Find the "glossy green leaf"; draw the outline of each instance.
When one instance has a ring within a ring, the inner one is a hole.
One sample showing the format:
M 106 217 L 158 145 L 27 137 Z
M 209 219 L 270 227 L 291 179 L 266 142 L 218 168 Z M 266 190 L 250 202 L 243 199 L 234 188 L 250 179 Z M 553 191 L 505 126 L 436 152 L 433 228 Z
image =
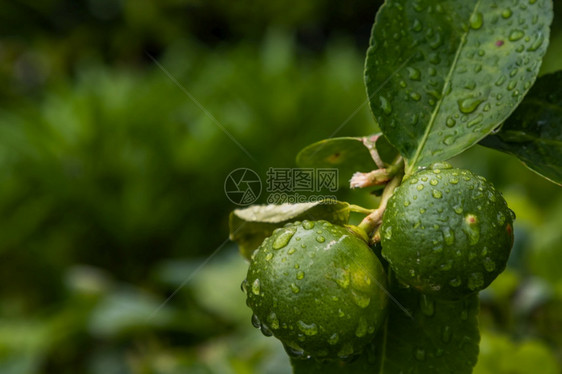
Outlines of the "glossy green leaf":
M 351 374 L 369 373 L 386 374 L 404 373 L 419 374 L 471 373 L 477 361 L 480 338 L 477 319 L 479 308 L 478 296 L 474 295 L 459 301 L 446 301 L 432 300 L 411 289 L 405 289 L 396 284 L 389 290 L 394 299 L 390 306 L 386 325 L 370 347 L 355 361 L 348 364 L 342 363 L 319 363 L 312 360 L 292 360 L 295 373 L 324 374 L 328 373 Z
M 230 239 L 236 242 L 239 246 L 241 254 L 246 258 L 249 259 L 252 253 L 261 243 L 266 237 L 270 236 L 274 229 L 281 227 L 287 223 L 294 221 L 307 219 L 310 220 L 326 220 L 336 224 L 345 224 L 349 221 L 350 207 L 348 203 L 330 200 L 325 200 L 316 202 L 293 204 L 267 205 L 254 205 L 244 209 L 239 209 L 232 211 L 229 218 L 230 232 Z
M 483 139 L 480 144 L 514 155 L 520 159 L 531 170 L 557 184 L 562 185 L 562 71 L 540 77 L 521 104 L 503 125 L 500 131 Z
M 297 156 L 297 163 L 300 167 L 331 168 L 337 168 L 339 171 L 340 186 L 349 186 L 349 181 L 352 175 L 356 172 L 368 172 L 391 163 L 398 154 L 398 153 L 381 133 L 365 137 L 343 137 L 326 139 L 312 144 L 301 150 Z
M 365 78 L 371 109 L 384 134 L 407 160 L 407 173 L 411 173 L 421 166 L 450 158 L 476 143 L 506 119 L 519 103 L 536 78 L 549 38 L 549 28 L 552 18 L 552 0 L 499 0 L 493 1 L 471 0 L 462 1 L 454 0 L 433 1 L 427 0 L 388 0 L 377 14 L 367 55 Z

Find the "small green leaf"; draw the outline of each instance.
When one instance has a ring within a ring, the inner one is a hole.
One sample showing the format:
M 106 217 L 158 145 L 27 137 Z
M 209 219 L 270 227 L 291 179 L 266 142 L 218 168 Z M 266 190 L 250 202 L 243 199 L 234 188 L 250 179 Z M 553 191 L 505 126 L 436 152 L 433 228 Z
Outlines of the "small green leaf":
M 540 77 L 518 108 L 506 121 L 499 132 L 489 136 L 482 140 L 480 144 L 514 155 L 520 159 L 531 170 L 557 184 L 562 185 L 562 71 Z
M 327 374 L 331 373 L 348 374 L 374 373 L 381 374 L 409 373 L 414 374 L 446 374 L 450 373 L 469 374 L 477 361 L 480 338 L 477 319 L 479 308 L 478 295 L 473 295 L 458 301 L 446 301 L 432 300 L 412 289 L 406 289 L 396 284 L 389 290 L 394 300 L 390 303 L 386 325 L 372 343 L 360 357 L 348 364 L 342 363 L 319 363 L 312 360 L 292 360 L 294 374 Z
M 391 163 L 398 154 L 398 153 L 388 142 L 385 137 L 379 133 L 374 135 L 361 138 L 357 137 L 345 137 L 326 139 L 312 144 L 301 150 L 297 156 L 297 163 L 300 167 L 333 168 L 339 168 L 339 173 L 340 185 L 345 186 L 349 186 L 349 181 L 354 172 L 368 172 Z
M 229 220 L 230 228 L 230 239 L 236 242 L 239 246 L 241 254 L 246 258 L 249 259 L 252 253 L 261 243 L 266 237 L 270 236 L 274 229 L 281 227 L 287 223 L 299 220 L 326 220 L 336 224 L 345 224 L 349 221 L 350 207 L 348 203 L 330 200 L 323 200 L 323 201 L 295 204 L 267 205 L 256 205 L 243 209 L 238 209 L 231 212 Z
M 427 0 L 387 0 L 377 14 L 367 55 L 365 78 L 371 109 L 385 136 L 400 152 L 407 162 L 406 172 L 410 174 L 420 166 L 447 159 L 472 146 L 506 119 L 519 103 L 536 78 L 549 38 L 549 28 L 552 18 L 552 0 L 501 0 L 493 1 L 471 0 L 462 1 L 454 0 L 433 1 Z

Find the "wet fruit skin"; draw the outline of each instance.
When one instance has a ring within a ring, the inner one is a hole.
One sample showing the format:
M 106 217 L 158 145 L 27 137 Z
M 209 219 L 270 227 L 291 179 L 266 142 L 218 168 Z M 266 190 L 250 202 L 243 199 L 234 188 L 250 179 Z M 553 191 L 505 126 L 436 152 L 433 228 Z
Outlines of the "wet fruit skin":
M 294 357 L 325 359 L 338 357 L 344 359 L 361 352 L 363 347 L 370 342 L 384 320 L 387 303 L 387 295 L 383 289 L 386 285 L 386 277 L 381 263 L 365 242 L 347 228 L 324 221 L 304 221 L 290 224 L 277 230 L 254 252 L 243 288 L 247 296 L 247 303 L 254 312 L 252 322 L 266 335 L 273 335 L 282 341 L 288 353 Z
M 446 299 L 457 299 L 484 289 L 504 270 L 513 244 L 513 214 L 502 196 L 489 182 L 467 170 L 445 168 L 426 169 L 411 176 L 396 189 L 383 216 L 381 231 L 382 254 L 399 280 L 427 294 Z

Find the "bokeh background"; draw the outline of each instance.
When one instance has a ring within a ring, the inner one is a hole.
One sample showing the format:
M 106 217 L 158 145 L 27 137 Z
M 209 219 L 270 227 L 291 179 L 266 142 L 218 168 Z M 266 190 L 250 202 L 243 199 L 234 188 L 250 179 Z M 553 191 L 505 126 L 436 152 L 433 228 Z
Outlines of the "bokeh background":
M 373 18 L 382 1 L 159 0 L 3 0 L 0 24 L 0 373 L 15 374 L 290 373 L 289 363 L 279 343 L 253 329 L 240 285 L 248 266 L 228 239 L 228 213 L 236 207 L 224 193 L 224 179 L 235 168 L 249 167 L 265 179 L 268 167 L 294 167 L 295 153 L 308 144 L 332 136 L 363 136 L 377 131 L 366 105 L 361 72 Z M 473 169 L 495 183 L 517 215 L 515 248 L 508 269 L 482 296 L 482 345 L 476 373 L 560 373 L 562 366 L 562 189 L 540 178 L 512 158 L 479 146 L 453 159 L 454 165 Z M 543 65 L 543 73 L 562 69 L 562 4 L 555 3 L 556 15 L 551 44 Z M 360 192 L 350 192 L 341 186 L 337 197 L 367 206 L 376 200 Z

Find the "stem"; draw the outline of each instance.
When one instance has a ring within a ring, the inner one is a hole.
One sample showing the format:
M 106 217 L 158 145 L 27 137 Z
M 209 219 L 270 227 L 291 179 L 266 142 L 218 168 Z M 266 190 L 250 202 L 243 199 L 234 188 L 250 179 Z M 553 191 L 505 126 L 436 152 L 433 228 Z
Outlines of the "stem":
M 401 173 L 395 175 L 391 181 L 387 184 L 383 192 L 380 203 L 378 208 L 364 218 L 358 226 L 366 232 L 370 236 L 374 231 L 378 229 L 382 222 L 382 217 L 387 205 L 388 201 L 393 194 L 394 190 L 401 184 L 403 174 Z
M 368 209 L 354 204 L 350 204 L 349 207 L 352 212 L 360 213 L 365 214 L 370 214 L 375 210 L 373 209 Z
M 364 188 L 387 183 L 390 180 L 397 174 L 402 172 L 404 168 L 404 163 L 403 158 L 399 156 L 394 161 L 391 165 L 386 168 L 382 168 L 374 170 L 368 173 L 364 173 L 358 172 L 353 175 L 350 181 L 350 188 Z

